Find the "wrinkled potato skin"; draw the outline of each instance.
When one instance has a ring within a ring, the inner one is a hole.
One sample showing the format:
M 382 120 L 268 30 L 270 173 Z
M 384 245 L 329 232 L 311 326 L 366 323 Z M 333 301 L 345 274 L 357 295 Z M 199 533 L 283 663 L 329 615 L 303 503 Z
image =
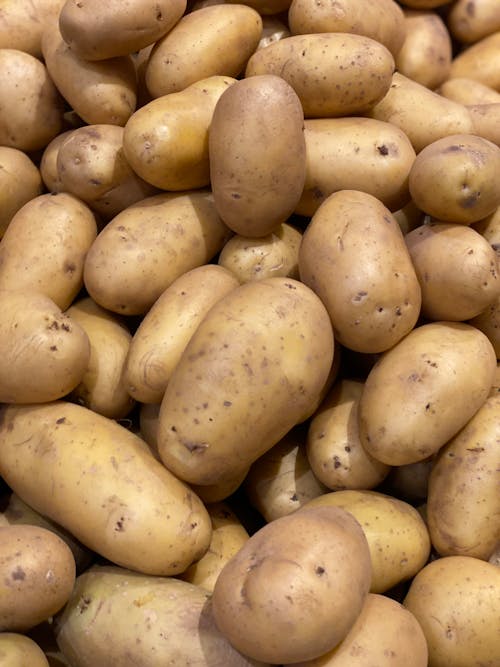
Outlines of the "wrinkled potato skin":
M 450 72 L 450 77 L 464 77 L 474 79 L 500 92 L 500 29 L 492 34 L 481 39 L 456 55 L 452 62 Z
M 0 240 L 1 240 L 14 214 L 27 202 L 41 194 L 43 190 L 43 185 L 40 171 L 27 154 L 18 149 L 6 146 L 0 146 Z
M 24 525 L 0 527 L 0 631 L 20 631 L 27 630 L 47 619 L 61 609 L 69 598 L 75 581 L 75 562 L 71 551 L 64 541 L 52 532 L 38 526 Z
M 19 633 L 2 632 L 0 635 L 0 661 L 3 667 L 49 667 L 49 663 L 42 650 L 35 642 L 27 636 Z
M 368 374 L 360 401 L 360 438 L 365 449 L 374 457 L 390 465 L 401 465 L 423 460 L 435 453 L 458 432 L 483 404 L 489 393 L 496 369 L 496 355 L 488 338 L 477 329 L 465 323 L 434 322 L 419 326 L 379 359 Z

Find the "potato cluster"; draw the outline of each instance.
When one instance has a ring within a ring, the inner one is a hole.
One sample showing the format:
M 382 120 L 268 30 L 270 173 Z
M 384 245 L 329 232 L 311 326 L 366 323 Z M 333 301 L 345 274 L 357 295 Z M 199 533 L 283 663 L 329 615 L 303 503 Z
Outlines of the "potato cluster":
M 4 0 L 0 7 L 0 659 L 1 667 L 289 667 L 500 667 L 500 382 L 500 6 L 498 0 L 243 0 Z

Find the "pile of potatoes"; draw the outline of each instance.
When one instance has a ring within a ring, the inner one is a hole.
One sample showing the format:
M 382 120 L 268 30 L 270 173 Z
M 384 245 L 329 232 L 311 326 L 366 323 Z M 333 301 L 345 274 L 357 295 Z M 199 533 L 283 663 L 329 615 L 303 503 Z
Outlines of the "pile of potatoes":
M 498 0 L 248 0 L 239 4 L 216 0 L 2 0 L 0 11 L 0 660 L 1 667 L 266 667 L 500 667 L 500 188 L 500 5 Z

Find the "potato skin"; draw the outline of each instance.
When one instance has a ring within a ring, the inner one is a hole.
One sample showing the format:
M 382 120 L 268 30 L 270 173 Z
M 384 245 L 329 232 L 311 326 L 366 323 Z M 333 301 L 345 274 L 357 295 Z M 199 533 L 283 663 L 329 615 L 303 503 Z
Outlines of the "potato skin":
M 57 16 L 65 0 L 18 0 L 2 0 L 2 21 L 0 25 L 0 48 L 11 48 L 25 52 L 37 58 L 41 57 L 41 45 L 42 35 L 48 23 L 57 20 Z
M 455 56 L 452 62 L 450 72 L 450 77 L 462 77 L 471 78 L 480 82 L 500 92 L 500 29 L 495 32 L 484 37 L 468 47 Z
M 482 0 L 473 3 L 472 7 L 466 0 L 457 0 L 450 8 L 446 18 L 448 27 L 453 37 L 463 45 L 467 45 L 476 42 L 489 35 L 500 30 L 500 17 L 496 0 Z
M 3 667 L 50 667 L 46 657 L 42 650 L 34 640 L 24 634 L 7 632 L 0 632 L 0 660 Z
M 13 216 L 25 203 L 42 194 L 43 186 L 41 174 L 38 168 L 26 153 L 18 149 L 6 146 L 0 146 L 0 240 L 1 240 Z
M 479 105 L 500 102 L 500 93 L 496 91 L 492 88 L 476 80 L 464 77 L 455 77 L 446 79 L 441 85 L 438 92 L 445 97 L 465 105 Z

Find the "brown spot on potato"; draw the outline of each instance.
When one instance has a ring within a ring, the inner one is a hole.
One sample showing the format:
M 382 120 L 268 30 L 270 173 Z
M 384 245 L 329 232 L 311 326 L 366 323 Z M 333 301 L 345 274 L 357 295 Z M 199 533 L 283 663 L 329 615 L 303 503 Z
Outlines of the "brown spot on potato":
M 63 269 L 65 273 L 68 273 L 73 274 L 76 270 L 76 265 L 72 262 L 68 261 L 64 263 Z
M 460 204 L 463 208 L 467 209 L 472 208 L 476 205 L 481 193 L 478 191 L 473 193 L 460 202 Z
M 195 454 L 202 453 L 209 448 L 209 444 L 205 442 L 198 442 L 186 439 L 182 439 L 181 442 L 182 444 L 190 453 Z
M 22 581 L 26 578 L 26 574 L 24 570 L 19 566 L 17 566 L 17 567 L 11 574 L 11 576 L 12 580 L 17 581 Z
M 468 16 L 473 17 L 474 17 L 475 13 L 475 4 L 472 0 L 468 2 L 467 1 L 465 8 L 465 10 Z
M 80 613 L 81 614 L 85 612 L 91 604 L 92 600 L 89 596 L 84 596 L 80 601 L 78 605 L 78 609 Z
M 315 570 L 315 574 L 320 577 L 324 575 L 326 571 L 324 567 L 320 566 L 316 566 Z
M 66 418 L 65 417 L 61 417 L 56 420 L 56 424 L 62 424 L 66 422 Z
M 377 150 L 381 155 L 386 156 L 389 154 L 389 150 L 386 145 L 382 144 L 384 145 L 378 146 L 377 145 Z

